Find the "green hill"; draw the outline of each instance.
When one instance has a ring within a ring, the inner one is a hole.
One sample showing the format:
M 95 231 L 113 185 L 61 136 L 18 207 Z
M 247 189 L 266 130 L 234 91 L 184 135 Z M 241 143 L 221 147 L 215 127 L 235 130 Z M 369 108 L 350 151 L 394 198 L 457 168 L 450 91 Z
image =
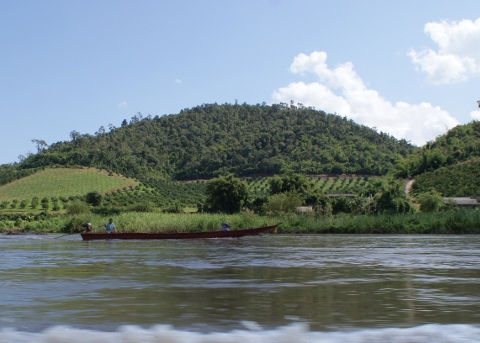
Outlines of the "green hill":
M 35 197 L 40 198 L 67 198 L 73 196 L 83 196 L 89 192 L 94 191 L 101 193 L 110 192 L 120 189 L 134 187 L 139 183 L 134 180 L 123 177 L 92 168 L 48 168 L 1 186 L 0 187 L 0 202 L 18 200 L 30 200 Z
M 441 167 L 449 166 L 478 157 L 480 157 L 480 121 L 474 121 L 465 125 L 460 125 L 448 131 L 446 134 L 439 137 L 433 142 L 429 142 L 423 147 L 399 161 L 395 168 L 397 176 L 404 177 L 412 177 L 427 172 L 433 171 Z
M 452 129 L 432 142 L 427 143 L 424 147 L 401 159 L 394 168 L 396 176 L 407 178 L 416 178 L 411 192 L 415 195 L 434 189 L 444 196 L 480 196 L 480 121 L 473 121 L 467 124 L 458 126 Z
M 49 148 L 28 157 L 16 167 L 20 170 L 56 165 L 83 165 L 109 170 L 146 182 L 154 180 L 209 178 L 225 172 L 231 172 L 238 176 L 269 175 L 289 170 L 305 174 L 348 174 L 383 175 L 401 158 L 414 151 L 414 146 L 341 117 L 308 108 L 283 105 L 222 105 L 212 104 L 186 109 L 177 114 L 151 118 L 133 117 L 130 123 L 124 122 L 121 127 L 107 132 L 102 128 L 94 135 L 71 133 L 71 141 L 52 144 Z

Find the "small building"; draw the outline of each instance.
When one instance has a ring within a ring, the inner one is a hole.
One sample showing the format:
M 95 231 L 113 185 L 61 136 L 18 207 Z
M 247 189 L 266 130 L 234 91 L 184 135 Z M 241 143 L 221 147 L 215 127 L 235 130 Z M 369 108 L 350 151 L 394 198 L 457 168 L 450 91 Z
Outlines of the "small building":
M 480 204 L 476 198 L 466 197 L 444 197 L 443 200 L 447 205 L 450 204 L 460 207 L 469 208 L 475 208 L 480 207 Z
M 301 214 L 313 212 L 313 207 L 311 206 L 299 206 L 301 207 L 296 207 L 296 209 L 295 209 L 297 213 L 301 213 Z

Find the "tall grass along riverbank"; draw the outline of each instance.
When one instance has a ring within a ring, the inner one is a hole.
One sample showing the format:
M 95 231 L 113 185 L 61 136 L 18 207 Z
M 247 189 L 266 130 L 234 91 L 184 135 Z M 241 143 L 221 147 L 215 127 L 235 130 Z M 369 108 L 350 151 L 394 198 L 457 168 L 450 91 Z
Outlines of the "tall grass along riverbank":
M 114 217 L 115 224 L 119 232 L 165 232 L 208 231 L 219 230 L 221 222 L 225 221 L 229 223 L 233 229 L 256 227 L 281 223 L 278 233 L 313 234 L 329 233 L 350 234 L 458 234 L 462 233 L 475 234 L 480 234 L 480 211 L 474 210 L 453 209 L 443 212 L 385 215 L 348 215 L 344 214 L 331 216 L 297 215 L 262 216 L 243 213 L 230 215 L 224 214 L 179 214 L 127 212 Z M 81 224 L 88 222 L 92 223 L 95 231 L 102 232 L 104 224 L 108 221 L 108 217 L 95 214 L 86 214 L 75 216 L 42 214 L 36 215 L 0 215 L 0 232 L 7 233 L 51 233 L 62 232 L 67 233 L 81 230 Z

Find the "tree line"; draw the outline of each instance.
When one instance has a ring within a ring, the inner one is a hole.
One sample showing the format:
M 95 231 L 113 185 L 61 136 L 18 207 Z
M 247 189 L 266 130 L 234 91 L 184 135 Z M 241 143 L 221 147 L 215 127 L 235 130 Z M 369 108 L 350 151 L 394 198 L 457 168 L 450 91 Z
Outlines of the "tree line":
M 294 173 L 277 175 L 269 179 L 269 193 L 259 196 L 252 196 L 249 192 L 246 182 L 230 174 L 211 179 L 207 183 L 205 205 L 203 211 L 210 212 L 234 213 L 247 210 L 259 214 L 275 215 L 296 212 L 299 207 L 304 206 L 310 207 L 313 213 L 324 215 L 343 213 L 361 214 L 408 213 L 414 212 L 415 208 L 404 192 L 402 182 L 389 177 L 374 179 L 369 186 L 365 188 L 363 193 L 331 198 L 319 189 L 313 187 L 305 176 Z

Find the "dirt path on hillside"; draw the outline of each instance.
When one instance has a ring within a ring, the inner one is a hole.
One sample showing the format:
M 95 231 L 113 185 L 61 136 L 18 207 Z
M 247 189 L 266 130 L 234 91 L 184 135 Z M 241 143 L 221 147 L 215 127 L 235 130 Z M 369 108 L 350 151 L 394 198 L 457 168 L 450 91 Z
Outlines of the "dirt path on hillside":
M 405 193 L 407 197 L 408 197 L 412 188 L 413 184 L 415 180 L 413 179 L 411 179 L 407 181 L 405 185 Z

